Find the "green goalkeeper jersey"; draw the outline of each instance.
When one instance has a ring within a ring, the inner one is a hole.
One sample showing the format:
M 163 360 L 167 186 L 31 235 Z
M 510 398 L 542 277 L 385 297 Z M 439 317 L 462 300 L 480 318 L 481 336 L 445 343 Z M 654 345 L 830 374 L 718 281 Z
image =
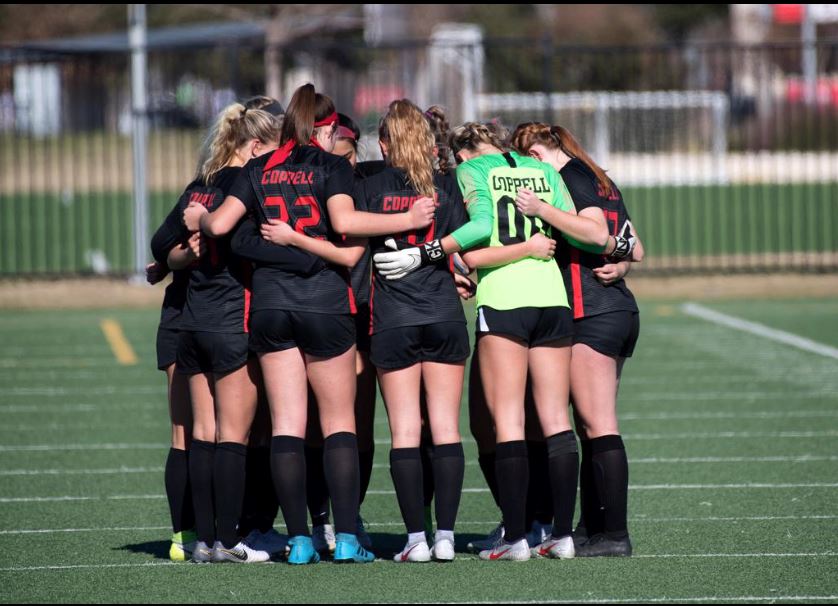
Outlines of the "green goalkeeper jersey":
M 499 246 L 515 244 L 529 240 L 538 231 L 552 238 L 551 226 L 534 217 L 526 217 L 516 209 L 515 200 L 519 188 L 528 188 L 542 200 L 562 210 L 572 210 L 573 204 L 570 195 L 559 174 L 550 165 L 511 152 L 507 154 L 490 154 L 477 157 L 458 166 L 457 177 L 471 221 L 453 233 L 453 237 L 464 250 L 478 245 Z M 563 279 L 555 260 L 541 260 L 528 257 L 503 266 L 478 269 L 477 307 L 486 306 L 500 310 L 506 310 L 527 307 L 569 307 Z

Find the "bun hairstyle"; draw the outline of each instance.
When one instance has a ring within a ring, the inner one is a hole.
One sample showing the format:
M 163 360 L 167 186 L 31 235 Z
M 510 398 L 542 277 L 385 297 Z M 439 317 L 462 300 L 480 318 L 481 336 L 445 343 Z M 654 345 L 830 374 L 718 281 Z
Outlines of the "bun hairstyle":
M 593 172 L 605 192 L 606 196 L 610 196 L 613 189 L 613 183 L 602 168 L 593 160 L 569 130 L 558 125 L 552 126 L 542 123 L 531 122 L 520 124 L 512 135 L 511 144 L 515 150 L 523 155 L 527 155 L 531 147 L 536 144 L 542 144 L 548 149 L 554 150 L 559 149 L 571 158 L 579 159 Z
M 312 137 L 315 123 L 326 118 L 335 112 L 335 106 L 331 98 L 316 92 L 314 85 L 309 83 L 300 87 L 294 92 L 286 112 L 281 131 L 280 146 L 292 140 L 299 145 L 308 145 Z
M 469 122 L 455 128 L 449 137 L 449 145 L 455 157 L 461 150 L 466 149 L 472 151 L 476 151 L 481 144 L 493 146 L 502 151 L 506 149 L 505 144 L 495 131 L 484 124 L 476 122 Z
M 401 99 L 391 103 L 386 114 L 381 121 L 379 129 L 379 139 L 388 144 L 387 161 L 389 165 L 405 170 L 411 185 L 422 196 L 434 197 L 433 168 L 433 158 L 434 136 L 424 114 L 417 106 L 407 99 Z
M 278 142 L 280 131 L 280 125 L 276 117 L 261 109 L 248 109 L 240 103 L 234 103 L 222 110 L 208 136 L 206 146 L 208 157 L 200 167 L 198 177 L 207 185 L 219 171 L 229 165 L 234 158 L 237 150 L 248 141 L 255 139 L 267 144 Z
M 429 124 L 435 140 L 435 144 L 437 148 L 437 172 L 444 174 L 448 173 L 453 169 L 452 156 L 448 141 L 450 133 L 450 125 L 447 119 L 444 108 L 438 105 L 433 105 L 424 112 L 425 117 Z

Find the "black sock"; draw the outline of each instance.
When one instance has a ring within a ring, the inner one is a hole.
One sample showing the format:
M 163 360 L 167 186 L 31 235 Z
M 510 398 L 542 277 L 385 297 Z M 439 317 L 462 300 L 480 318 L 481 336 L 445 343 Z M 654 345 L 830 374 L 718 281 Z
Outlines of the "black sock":
M 272 506 L 276 500 L 272 485 L 270 473 L 270 449 L 266 447 L 247 447 L 247 454 L 245 480 L 245 487 L 241 518 L 238 527 L 239 536 L 246 537 L 252 530 L 267 531 L 272 527 L 275 514 L 271 515 Z
M 581 458 L 579 483 L 581 512 L 579 524 L 585 528 L 586 534 L 590 537 L 603 531 L 604 525 L 603 512 L 594 480 L 591 445 L 591 439 L 580 440 L 582 458 Z
M 225 548 L 232 549 L 238 542 L 237 525 L 241 516 L 246 477 L 246 463 L 247 449 L 245 445 L 231 442 L 217 443 L 214 461 L 213 483 L 216 507 L 217 531 L 216 529 L 217 540 L 221 542 Z
M 576 439 L 572 429 L 546 438 L 548 454 L 548 463 L 553 505 L 553 528 L 552 533 L 555 538 L 571 535 L 578 477 L 579 459 Z
M 527 441 L 529 464 L 528 511 L 528 529 L 534 520 L 544 525 L 551 523 L 554 516 L 549 477 L 548 456 L 546 442 L 538 441 Z
M 307 504 L 312 526 L 319 526 L 329 523 L 329 492 L 326 483 L 323 460 L 324 454 L 324 448 L 305 446 Z
M 307 522 L 306 501 L 306 463 L 304 451 L 304 439 L 292 436 L 282 435 L 273 437 L 271 441 L 271 472 L 275 491 L 286 525 L 288 533 L 290 537 L 310 534 Z
M 496 446 L 496 471 L 500 505 L 503 517 L 505 530 L 505 540 L 510 543 L 523 539 L 526 533 L 525 522 L 525 513 L 527 492 L 529 480 L 528 461 L 528 455 L 525 441 L 521 440 L 500 443 Z
M 194 512 L 192 503 L 191 488 L 189 481 L 189 467 L 187 451 L 174 448 L 170 448 L 165 466 L 164 479 L 166 491 L 172 523 L 173 532 L 178 533 L 184 530 L 193 530 L 195 525 Z
M 326 437 L 324 444 L 324 470 L 332 506 L 335 532 L 356 535 L 356 524 L 359 508 L 360 480 L 358 448 L 356 434 L 347 432 L 339 432 Z
M 367 451 L 359 451 L 360 487 L 360 503 L 363 503 L 371 480 L 374 462 L 374 447 Z
M 408 533 L 424 532 L 424 512 L 422 488 L 423 484 L 422 462 L 420 448 L 395 448 L 390 450 L 390 470 L 402 516 Z
M 622 438 L 618 435 L 609 435 L 591 439 L 592 456 L 594 476 L 597 492 L 604 507 L 603 515 L 604 519 L 604 530 L 609 537 L 615 539 L 623 539 L 628 536 L 627 523 L 628 462 Z
M 497 507 L 500 508 L 496 470 L 495 464 L 496 456 L 495 452 L 488 452 L 478 454 L 478 460 L 479 466 Z
M 434 446 L 433 473 L 436 484 L 436 499 L 435 504 L 436 524 L 437 530 L 448 530 L 453 531 L 460 502 L 464 475 L 465 461 L 462 443 L 453 443 Z
M 204 542 L 211 548 L 215 541 L 215 514 L 213 488 L 213 477 L 214 455 L 216 447 L 214 443 L 193 439 L 191 445 L 189 453 L 189 472 L 195 518 L 195 526 L 198 540 Z
M 420 454 L 422 461 L 423 483 L 423 503 L 425 507 L 429 507 L 432 503 L 434 498 L 435 485 L 434 476 L 435 471 L 433 462 L 434 450 L 434 446 L 430 437 L 423 434 L 420 446 Z

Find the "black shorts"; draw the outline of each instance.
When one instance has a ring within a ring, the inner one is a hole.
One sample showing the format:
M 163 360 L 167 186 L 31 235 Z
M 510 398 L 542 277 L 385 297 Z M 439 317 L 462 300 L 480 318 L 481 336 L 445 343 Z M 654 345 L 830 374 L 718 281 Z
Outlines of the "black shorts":
M 430 325 L 402 327 L 380 331 L 372 335 L 370 358 L 373 365 L 380 369 L 393 370 L 408 367 L 420 362 L 455 363 L 466 361 L 470 353 L 469 337 L 467 326 L 460 322 L 444 322 Z
M 220 333 L 201 331 L 191 331 L 185 330 L 180 332 L 180 337 L 177 355 L 177 373 L 191 375 L 201 373 L 212 373 L 223 374 L 239 369 L 247 363 L 248 355 L 248 335 L 244 333 Z
M 157 361 L 158 369 L 163 370 L 176 363 L 179 339 L 179 331 L 162 327 L 158 327 L 156 342 Z
M 355 344 L 355 322 L 350 314 L 339 315 L 280 310 L 260 310 L 252 313 L 250 320 L 250 349 L 256 353 L 267 353 L 286 350 L 296 347 L 306 354 L 318 357 L 329 358 L 343 354 Z
M 368 304 L 362 304 L 357 307 L 357 312 L 354 317 L 356 329 L 356 338 L 357 350 L 361 352 L 370 352 L 371 343 L 370 330 L 370 309 Z
M 639 313 L 627 311 L 615 311 L 574 320 L 574 344 L 579 343 L 587 345 L 598 352 L 608 356 L 628 358 L 632 356 L 639 334 Z
M 509 310 L 496 310 L 487 306 L 483 306 L 478 309 L 478 316 L 476 328 L 478 338 L 487 335 L 497 335 L 510 337 L 525 342 L 529 348 L 546 345 L 571 337 L 574 333 L 572 313 L 569 308 L 556 306 L 544 308 L 532 307 L 526 307 Z

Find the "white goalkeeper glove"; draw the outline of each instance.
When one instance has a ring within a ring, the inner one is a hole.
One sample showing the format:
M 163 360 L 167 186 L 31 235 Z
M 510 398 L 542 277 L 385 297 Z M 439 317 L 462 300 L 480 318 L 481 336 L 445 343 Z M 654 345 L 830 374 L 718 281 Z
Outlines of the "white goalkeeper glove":
M 389 237 L 385 242 L 385 246 L 393 250 L 393 252 L 378 253 L 374 255 L 373 260 L 379 273 L 388 280 L 400 279 L 419 268 L 423 266 L 443 261 L 445 256 L 439 240 L 434 240 L 423 245 L 400 249 L 395 239 Z

